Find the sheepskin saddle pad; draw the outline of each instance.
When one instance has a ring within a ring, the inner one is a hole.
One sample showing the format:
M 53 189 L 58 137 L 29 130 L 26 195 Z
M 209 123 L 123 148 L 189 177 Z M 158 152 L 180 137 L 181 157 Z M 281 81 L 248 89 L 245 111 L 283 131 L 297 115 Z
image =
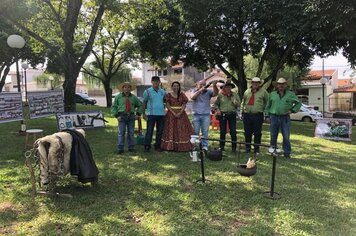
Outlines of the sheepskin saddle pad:
M 92 183 L 97 182 L 99 172 L 92 155 L 92 153 L 89 145 L 85 138 L 85 133 L 83 129 L 72 130 L 68 129 L 41 138 L 35 141 L 35 147 L 38 153 L 40 166 L 40 183 L 45 186 L 54 181 L 59 177 L 61 177 L 69 173 L 78 177 L 78 181 L 85 183 L 91 182 Z

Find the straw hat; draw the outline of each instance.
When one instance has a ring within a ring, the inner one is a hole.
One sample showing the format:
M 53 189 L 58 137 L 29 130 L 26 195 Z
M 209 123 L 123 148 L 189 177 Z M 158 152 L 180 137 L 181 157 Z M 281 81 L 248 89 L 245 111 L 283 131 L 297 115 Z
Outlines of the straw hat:
M 128 85 L 129 87 L 130 85 L 130 91 L 132 91 L 136 89 L 136 85 L 131 83 L 127 81 L 125 82 L 124 82 L 120 84 L 119 84 L 118 88 L 122 93 L 123 91 L 123 87 Z
M 251 81 L 254 82 L 262 83 L 262 80 L 258 77 L 254 77 L 254 79 L 253 77 Z
M 282 84 L 287 83 L 287 80 L 284 78 L 280 78 L 277 80 L 277 84 Z

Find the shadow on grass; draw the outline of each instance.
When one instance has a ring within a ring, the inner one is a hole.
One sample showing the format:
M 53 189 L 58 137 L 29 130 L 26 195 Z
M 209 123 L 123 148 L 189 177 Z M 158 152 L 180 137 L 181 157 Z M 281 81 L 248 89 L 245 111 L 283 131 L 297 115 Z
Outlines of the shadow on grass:
M 222 162 L 206 161 L 205 166 L 206 179 L 210 181 L 205 184 L 195 183 L 201 178 L 200 165 L 191 162 L 187 153 L 153 152 L 144 154 L 142 146 L 136 146 L 137 154 L 126 153 L 122 155 L 114 155 L 117 139 L 117 129 L 115 120 L 109 118 L 110 124 L 104 129 L 87 130 L 87 138 L 100 171 L 98 186 L 82 185 L 68 176 L 58 183 L 57 191 L 72 194 L 74 199 L 38 197 L 33 203 L 30 199 L 30 184 L 28 172 L 23 161 L 22 140 L 14 137 L 8 138 L 22 147 L 14 151 L 11 145 L 0 143 L 1 149 L 12 153 L 0 161 L 7 168 L 0 171 L 0 182 L 12 187 L 4 190 L 6 196 L 23 207 L 25 213 L 11 217 L 20 225 L 26 225 L 24 232 L 43 235 L 54 234 L 97 234 L 101 235 L 114 234 L 126 235 L 131 234 L 157 235 L 178 234 L 223 235 L 228 234 L 253 235 L 338 234 L 351 235 L 355 209 L 355 193 L 353 180 L 355 179 L 355 163 L 351 155 L 356 151 L 352 144 L 340 143 L 313 138 L 313 124 L 294 123 L 292 130 L 293 159 L 278 158 L 276 175 L 275 190 L 281 194 L 282 199 L 274 201 L 263 197 L 262 192 L 270 190 L 272 159 L 269 155 L 261 155 L 257 174 L 251 178 L 240 177 L 236 171 L 237 158 L 227 151 Z M 39 127 L 46 126 L 45 134 L 56 132 L 53 119 L 45 118 L 40 121 L 32 120 L 30 126 Z M 268 125 L 264 125 L 263 143 L 269 143 Z M 239 140 L 244 140 L 240 123 L 238 129 Z M 212 137 L 217 137 L 218 132 L 211 132 Z M 3 224 L 8 225 L 11 220 L 4 220 Z M 243 162 L 249 157 L 243 154 Z M 8 136 L 0 134 L 2 140 Z M 218 144 L 211 143 L 212 148 Z

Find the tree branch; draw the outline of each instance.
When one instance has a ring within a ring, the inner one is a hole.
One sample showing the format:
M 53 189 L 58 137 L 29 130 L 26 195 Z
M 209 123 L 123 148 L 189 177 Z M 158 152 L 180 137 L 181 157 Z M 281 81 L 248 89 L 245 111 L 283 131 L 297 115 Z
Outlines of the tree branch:
M 256 76 L 259 77 L 261 76 L 264 65 L 266 59 L 268 54 L 269 54 L 271 46 L 273 43 L 270 41 L 273 39 L 270 39 L 267 43 L 267 45 L 263 53 L 260 61 L 258 65 L 258 70 L 257 68 Z
M 78 62 L 78 65 L 82 66 L 89 55 L 92 49 L 93 44 L 95 39 L 95 36 L 99 27 L 102 17 L 106 8 L 106 2 L 108 1 L 103 1 L 98 10 L 98 12 L 94 21 L 94 22 L 91 33 L 88 40 L 86 45 L 80 58 Z
M 88 70 L 84 67 L 83 66 L 81 72 L 85 73 L 100 80 L 101 82 L 102 80 L 102 78 L 101 78 L 90 71 Z
M 50 0 L 44 0 L 44 2 L 48 5 L 52 12 L 56 20 L 60 26 L 63 31 L 64 31 L 64 24 L 62 20 L 61 21 L 60 10 L 58 13 L 55 9 L 53 5 Z M 61 8 L 61 3 L 60 6 Z
M 42 43 L 48 48 L 53 51 L 56 55 L 61 56 L 58 52 L 58 48 L 51 44 L 51 43 L 40 36 L 26 27 L 16 20 L 11 17 L 7 15 L 2 12 L 1 14 L 0 12 L 0 17 L 6 21 L 10 22 L 10 23 L 15 25 L 23 31 L 38 41 Z
M 280 58 L 277 64 L 272 71 L 269 76 L 265 79 L 264 84 L 270 81 L 273 81 L 273 78 L 276 78 L 278 72 L 282 67 L 285 63 L 287 58 L 290 54 L 292 51 L 293 47 L 293 43 L 289 43 L 291 44 L 288 44 L 283 53 L 279 58 Z

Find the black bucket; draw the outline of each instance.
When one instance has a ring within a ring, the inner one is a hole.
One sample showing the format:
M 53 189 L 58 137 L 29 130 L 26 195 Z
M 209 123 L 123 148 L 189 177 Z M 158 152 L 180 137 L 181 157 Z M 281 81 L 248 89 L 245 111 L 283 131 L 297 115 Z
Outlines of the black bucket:
M 222 159 L 222 150 L 214 148 L 216 149 L 209 151 L 207 156 L 209 160 L 210 159 L 212 161 L 221 161 Z
M 237 172 L 242 176 L 249 177 L 255 175 L 257 171 L 257 165 L 254 166 L 256 167 L 250 168 L 245 168 L 248 166 L 245 164 L 241 164 L 237 166 Z

